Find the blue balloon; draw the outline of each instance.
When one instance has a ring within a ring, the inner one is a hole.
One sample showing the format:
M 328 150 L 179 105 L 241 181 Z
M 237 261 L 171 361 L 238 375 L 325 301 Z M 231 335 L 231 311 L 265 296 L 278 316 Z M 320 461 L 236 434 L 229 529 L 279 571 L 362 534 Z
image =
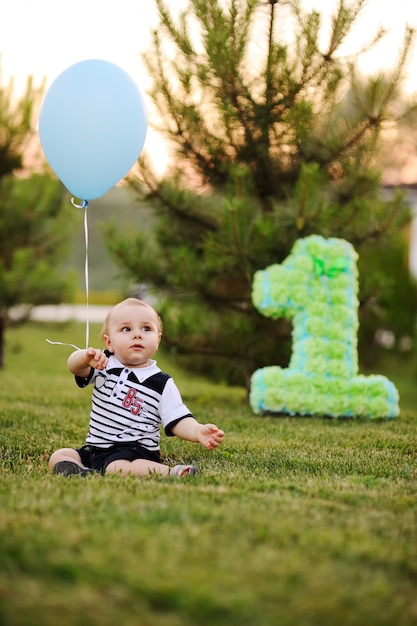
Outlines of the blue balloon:
M 143 98 L 138 87 L 124 70 L 107 61 L 95 59 L 82 61 L 71 66 L 58 76 L 47 91 L 41 109 L 39 121 L 39 132 L 41 144 L 47 160 L 58 177 L 75 197 L 89 201 L 99 197 L 105 193 L 127 174 L 139 157 L 146 139 L 147 117 Z

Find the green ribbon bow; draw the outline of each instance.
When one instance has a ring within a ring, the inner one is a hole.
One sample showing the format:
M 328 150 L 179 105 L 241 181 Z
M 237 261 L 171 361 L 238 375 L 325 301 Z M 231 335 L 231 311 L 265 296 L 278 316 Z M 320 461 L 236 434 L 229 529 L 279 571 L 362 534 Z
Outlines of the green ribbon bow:
M 317 276 L 326 276 L 330 278 L 334 278 L 340 273 L 347 270 L 348 266 L 348 261 L 345 257 L 340 257 L 336 259 L 330 264 L 323 259 L 314 255 L 313 256 L 313 265 L 314 271 Z

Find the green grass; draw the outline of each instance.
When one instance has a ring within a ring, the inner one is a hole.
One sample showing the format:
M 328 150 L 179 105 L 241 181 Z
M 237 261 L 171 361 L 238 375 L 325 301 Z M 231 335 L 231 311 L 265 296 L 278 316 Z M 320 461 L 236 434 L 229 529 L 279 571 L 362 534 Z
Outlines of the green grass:
M 202 470 L 190 479 L 97 477 L 83 479 L 52 476 L 47 470 L 47 458 L 56 447 L 81 445 L 87 428 L 91 392 L 77 389 L 64 365 L 70 349 L 45 343 L 46 338 L 83 345 L 83 325 L 30 325 L 8 332 L 6 369 L 0 373 L 1 394 L 0 413 L 1 471 L 0 492 L 0 624 L 6 626 L 267 626 L 393 626 L 409 626 L 417 624 L 417 423 L 415 382 L 395 366 L 399 386 L 406 399 L 399 418 L 390 421 L 334 420 L 315 418 L 262 418 L 251 415 L 243 390 L 212 385 L 183 373 L 161 353 L 157 362 L 173 374 L 189 407 L 201 421 L 214 421 L 227 432 L 224 445 L 211 453 L 196 445 L 162 436 L 162 449 L 169 462 L 193 462 Z M 93 326 L 91 332 L 92 342 L 99 330 Z

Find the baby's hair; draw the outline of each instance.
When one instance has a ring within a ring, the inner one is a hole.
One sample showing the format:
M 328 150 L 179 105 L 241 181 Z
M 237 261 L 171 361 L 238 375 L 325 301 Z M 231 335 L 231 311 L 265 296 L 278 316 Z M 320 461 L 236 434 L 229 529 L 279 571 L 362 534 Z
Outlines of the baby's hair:
M 151 310 L 155 315 L 157 322 L 157 326 L 159 335 L 162 336 L 163 330 L 163 326 L 162 321 L 159 315 L 155 309 L 149 304 L 139 299 L 132 297 L 130 297 L 125 299 L 113 306 L 107 314 L 104 320 L 103 325 L 101 332 L 101 337 L 104 341 L 104 335 L 109 335 L 109 325 L 112 314 L 119 306 L 126 304 L 131 304 L 140 306 L 145 307 Z

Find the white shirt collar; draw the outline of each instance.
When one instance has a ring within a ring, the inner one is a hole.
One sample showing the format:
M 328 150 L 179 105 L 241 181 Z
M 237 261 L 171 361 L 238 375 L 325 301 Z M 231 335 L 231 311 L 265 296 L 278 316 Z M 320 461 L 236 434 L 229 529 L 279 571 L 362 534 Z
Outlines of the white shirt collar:
M 161 371 L 157 364 L 156 360 L 150 359 L 149 364 L 145 367 L 128 367 L 124 365 L 115 358 L 114 355 L 110 355 L 106 370 L 110 370 L 115 368 L 124 370 L 125 374 L 128 375 L 128 373 L 133 372 L 137 379 L 142 382 L 151 376 Z

